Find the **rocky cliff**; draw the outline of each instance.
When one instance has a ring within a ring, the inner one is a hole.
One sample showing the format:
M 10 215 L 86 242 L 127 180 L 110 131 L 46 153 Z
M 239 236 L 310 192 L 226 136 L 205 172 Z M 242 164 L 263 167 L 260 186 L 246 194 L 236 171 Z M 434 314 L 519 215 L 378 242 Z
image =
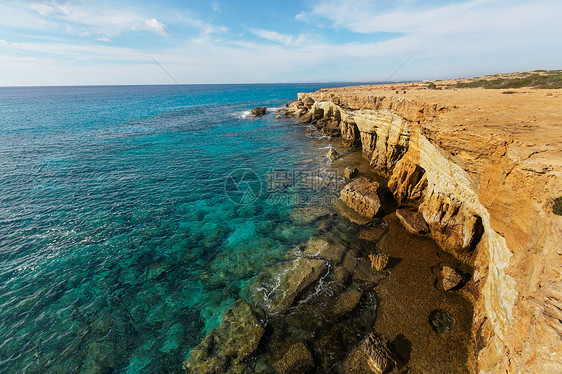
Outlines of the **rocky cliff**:
M 473 322 L 473 349 L 476 356 L 476 370 L 483 373 L 516 372 L 562 372 L 562 266 L 562 217 L 552 213 L 552 203 L 562 192 L 562 90 L 519 89 L 511 91 L 472 89 L 429 90 L 405 85 L 351 87 L 299 94 L 299 100 L 289 107 L 303 123 L 312 123 L 327 134 L 341 137 L 343 144 L 360 147 L 373 169 L 389 178 L 389 187 L 399 203 L 417 208 L 429 226 L 431 235 L 441 247 L 473 266 L 475 270 L 466 293 L 475 303 Z

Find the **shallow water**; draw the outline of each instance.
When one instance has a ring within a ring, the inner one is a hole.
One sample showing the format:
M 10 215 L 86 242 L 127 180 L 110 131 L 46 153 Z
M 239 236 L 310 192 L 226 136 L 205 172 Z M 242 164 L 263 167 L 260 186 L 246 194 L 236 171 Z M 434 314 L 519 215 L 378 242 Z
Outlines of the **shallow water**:
M 177 372 L 190 349 L 213 328 L 260 270 L 279 261 L 288 249 L 308 239 L 315 228 L 292 222 L 289 211 L 298 203 L 306 205 L 319 197 L 334 197 L 333 181 L 326 182 L 325 170 L 330 168 L 322 149 L 312 145 L 303 128 L 290 119 L 277 120 L 272 114 L 260 119 L 246 119 L 245 112 L 255 106 L 279 107 L 296 96 L 296 92 L 317 90 L 321 85 L 263 85 L 31 88 L 0 88 L 0 373 L 81 372 L 110 371 L 121 372 Z M 234 184 L 225 183 L 233 170 Z M 307 180 L 325 180 L 319 184 L 306 184 Z

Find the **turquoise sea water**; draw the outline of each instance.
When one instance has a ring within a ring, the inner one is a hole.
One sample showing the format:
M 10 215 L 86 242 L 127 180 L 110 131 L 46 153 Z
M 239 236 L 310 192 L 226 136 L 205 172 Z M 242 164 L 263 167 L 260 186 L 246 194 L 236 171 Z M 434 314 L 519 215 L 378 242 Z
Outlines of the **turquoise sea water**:
M 279 107 L 302 92 L 336 85 L 322 84 L 277 85 L 142 86 L 117 87 L 0 88 L 0 373 L 88 372 L 177 372 L 190 349 L 215 325 L 261 269 L 280 260 L 286 251 L 311 236 L 312 228 L 294 223 L 289 215 L 294 201 L 272 202 L 267 186 L 273 171 L 320 170 L 326 167 L 325 150 L 312 147 L 304 129 L 292 119 L 276 119 L 273 111 L 261 119 L 246 119 L 246 111 L 256 106 Z M 283 196 L 304 197 L 288 183 L 281 186 Z

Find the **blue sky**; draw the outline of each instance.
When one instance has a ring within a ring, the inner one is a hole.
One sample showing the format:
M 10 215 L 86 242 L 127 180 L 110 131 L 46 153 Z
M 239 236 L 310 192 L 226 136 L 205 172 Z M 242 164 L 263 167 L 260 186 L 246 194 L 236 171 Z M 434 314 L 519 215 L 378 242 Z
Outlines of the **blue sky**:
M 235 83 L 333 81 L 385 81 L 404 61 L 409 60 L 392 80 L 440 79 L 475 76 L 492 73 L 562 68 L 562 0 L 473 0 L 457 1 L 435 0 L 364 0 L 214 1 L 168 0 L 161 1 L 97 0 L 2 0 L 0 7 L 0 85 L 148 84 L 191 83 Z M 158 62 L 173 78 L 168 75 L 154 60 Z

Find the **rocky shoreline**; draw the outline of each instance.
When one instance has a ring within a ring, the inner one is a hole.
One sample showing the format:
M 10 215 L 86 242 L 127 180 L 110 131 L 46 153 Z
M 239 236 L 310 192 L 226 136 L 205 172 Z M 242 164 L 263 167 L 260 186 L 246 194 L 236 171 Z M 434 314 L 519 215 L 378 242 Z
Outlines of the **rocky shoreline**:
M 559 360 L 546 357 L 546 353 L 560 351 L 556 321 L 560 304 L 550 285 L 545 296 L 533 294 L 542 317 L 553 330 L 544 332 L 541 346 L 530 346 L 522 335 L 527 327 L 537 332 L 544 322 L 535 320 L 514 321 L 515 313 L 523 314 L 529 306 L 522 301 L 521 275 L 507 271 L 512 257 L 517 256 L 509 234 L 491 209 L 488 188 L 492 185 L 501 194 L 507 187 L 498 182 L 486 167 L 505 151 L 500 147 L 512 145 L 498 135 L 486 138 L 480 130 L 453 123 L 443 126 L 457 108 L 462 116 L 468 113 L 447 98 L 434 105 L 433 91 L 427 98 L 392 86 L 382 92 L 358 88 L 324 90 L 299 96 L 284 112 L 332 137 L 332 149 L 327 156 L 341 169 L 348 182 L 341 192 L 341 200 L 332 207 L 295 208 L 293 219 L 317 226 L 317 235 L 288 253 L 285 262 L 272 266 L 259 274 L 244 296 L 225 316 L 224 321 L 193 350 L 183 367 L 189 373 L 325 373 L 444 372 L 448 373 L 522 371 L 559 368 Z M 560 191 L 559 181 L 550 175 L 561 175 L 557 157 L 538 160 L 530 156 L 513 164 L 510 173 L 525 174 L 532 166 L 531 181 Z M 537 238 L 533 245 L 541 244 L 544 253 L 556 259 L 559 254 L 560 218 L 549 217 L 546 230 L 553 236 Z M 487 144 L 473 144 L 480 155 L 474 158 L 464 142 L 474 138 Z M 549 285 L 560 281 L 559 275 L 548 279 Z M 537 278 L 545 279 L 549 272 L 543 269 Z M 554 308 L 542 301 L 549 299 Z

